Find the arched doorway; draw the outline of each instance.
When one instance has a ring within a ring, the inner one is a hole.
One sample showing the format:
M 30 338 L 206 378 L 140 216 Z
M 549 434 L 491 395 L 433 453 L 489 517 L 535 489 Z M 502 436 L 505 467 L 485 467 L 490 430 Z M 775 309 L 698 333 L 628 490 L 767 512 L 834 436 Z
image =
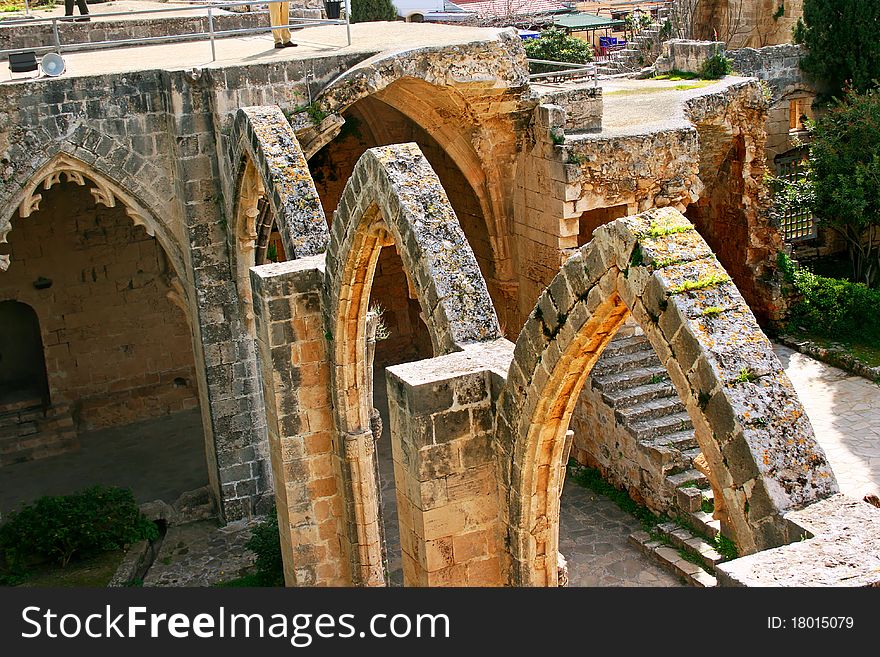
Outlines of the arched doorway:
M 17 433 L 17 444 L 4 453 L 0 509 L 4 512 L 45 495 L 63 495 L 96 484 L 130 487 L 140 503 L 159 499 L 173 504 L 182 493 L 209 485 L 208 461 L 201 415 L 191 320 L 175 243 L 147 220 L 141 206 L 129 205 L 126 193 L 85 165 L 66 156 L 51 163 L 34 179 L 31 195 L 11 218 L 12 229 L 4 246 L 10 253 L 10 267 L 0 273 L 0 298 L 21 300 L 40 314 L 39 333 L 31 319 L 29 345 L 33 354 L 39 335 L 45 359 L 42 382 L 31 373 L 26 390 L 43 385 L 48 403 L 37 413 L 20 411 L 7 430 Z M 33 374 L 35 357 L 31 354 L 29 370 Z M 4 335 L 10 330 L 2 319 Z
M 39 319 L 33 308 L 27 304 L 12 300 L 0 301 L 0 410 L 6 405 L 39 400 L 40 404 L 47 405 L 49 401 L 49 392 Z

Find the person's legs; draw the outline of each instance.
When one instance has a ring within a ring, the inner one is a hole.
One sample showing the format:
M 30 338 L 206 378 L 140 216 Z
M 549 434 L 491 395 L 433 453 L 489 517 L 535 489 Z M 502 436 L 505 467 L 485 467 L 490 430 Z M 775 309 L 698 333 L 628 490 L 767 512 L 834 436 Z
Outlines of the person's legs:
M 91 21 L 88 17 L 89 12 L 88 7 L 86 0 L 76 0 L 76 3 L 79 9 L 80 14 L 87 18 L 80 18 L 76 20 L 80 22 L 85 21 Z
M 65 15 L 68 16 L 72 16 L 73 14 L 74 4 L 74 0 L 65 0 Z
M 289 2 L 269 2 L 270 24 L 273 28 L 280 25 L 286 25 L 289 21 Z M 290 41 L 290 34 L 289 29 L 285 28 L 272 29 L 273 36 L 276 46 Z

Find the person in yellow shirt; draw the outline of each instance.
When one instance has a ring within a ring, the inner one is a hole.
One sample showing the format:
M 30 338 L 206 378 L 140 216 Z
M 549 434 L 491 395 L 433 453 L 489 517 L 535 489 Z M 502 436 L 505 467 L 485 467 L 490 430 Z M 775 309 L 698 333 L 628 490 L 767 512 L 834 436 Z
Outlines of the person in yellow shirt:
M 289 2 L 269 2 L 270 25 L 273 27 L 272 32 L 275 43 L 275 48 L 292 47 L 297 45 L 290 40 L 290 31 L 286 26 L 289 22 Z M 275 26 L 285 26 L 276 29 Z

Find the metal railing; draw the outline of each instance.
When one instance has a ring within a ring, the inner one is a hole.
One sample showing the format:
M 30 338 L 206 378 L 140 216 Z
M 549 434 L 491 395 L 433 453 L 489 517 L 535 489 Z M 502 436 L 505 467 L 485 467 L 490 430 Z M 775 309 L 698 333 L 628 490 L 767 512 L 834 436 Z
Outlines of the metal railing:
M 233 7 L 251 6 L 268 4 L 268 2 L 230 2 L 158 9 L 148 9 L 125 12 L 112 12 L 96 14 L 88 14 L 89 18 L 126 17 L 166 13 L 199 12 L 207 10 L 207 14 L 198 14 L 184 18 L 196 18 L 207 17 L 208 27 L 207 31 L 134 38 L 63 44 L 59 23 L 79 22 L 80 16 L 10 19 L 0 22 L 0 29 L 10 29 L 28 25 L 51 24 L 53 44 L 45 46 L 22 47 L 0 50 L 0 56 L 21 52 L 55 52 L 59 54 L 125 45 L 189 41 L 207 38 L 211 45 L 212 61 L 216 60 L 215 38 L 230 36 L 265 33 L 281 28 L 293 29 L 323 25 L 346 25 L 346 45 L 351 46 L 350 7 L 351 0 L 344 0 L 344 18 L 336 19 L 325 19 L 297 18 L 293 23 L 288 17 L 288 23 L 280 25 L 268 25 L 259 27 L 216 30 L 214 22 L 217 14 L 212 13 L 218 9 L 224 10 Z M 261 10 L 251 13 L 268 15 L 268 10 Z
M 595 63 L 578 64 L 569 62 L 563 62 L 548 60 L 529 58 L 527 60 L 527 64 L 539 64 L 552 66 L 561 68 L 560 70 L 529 74 L 529 79 L 534 81 L 543 80 L 558 82 L 573 79 L 592 78 L 595 86 L 597 79 L 597 68 Z

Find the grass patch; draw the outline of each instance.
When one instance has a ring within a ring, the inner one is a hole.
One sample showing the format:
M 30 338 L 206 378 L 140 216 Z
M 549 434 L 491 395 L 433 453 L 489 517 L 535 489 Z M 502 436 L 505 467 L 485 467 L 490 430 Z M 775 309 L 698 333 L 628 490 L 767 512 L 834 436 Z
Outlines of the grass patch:
M 61 567 L 50 564 L 45 564 L 34 568 L 16 581 L 10 581 L 9 585 L 20 585 L 31 587 L 106 587 L 125 556 L 125 550 L 114 550 Z
M 669 293 L 673 295 L 685 292 L 694 291 L 716 286 L 727 282 L 730 280 L 728 276 L 720 274 L 710 274 L 693 281 L 685 281 L 681 284 L 670 289 Z
M 719 533 L 712 542 L 716 551 L 723 556 L 725 561 L 729 561 L 738 558 L 738 551 L 735 543 L 731 540 L 723 536 Z
M 618 489 L 603 479 L 599 470 L 580 465 L 571 458 L 568 468 L 569 475 L 573 481 L 586 488 L 611 500 L 623 511 L 637 518 L 646 530 L 650 530 L 660 522 L 661 518 L 645 507 L 637 503 L 624 491 Z
M 693 231 L 695 227 L 688 225 L 679 225 L 659 224 L 656 222 L 652 222 L 646 234 L 641 237 L 657 238 L 670 235 Z
M 217 587 L 222 588 L 242 588 L 265 587 L 266 585 L 261 577 L 255 573 L 250 573 L 236 579 L 216 584 Z
M 699 75 L 694 72 L 683 71 L 675 69 L 667 73 L 655 75 L 650 79 L 675 81 L 684 80 L 692 80 L 699 79 Z
M 682 84 L 670 86 L 647 86 L 643 88 L 634 88 L 613 90 L 603 94 L 603 96 L 632 96 L 647 95 L 675 91 L 684 91 L 706 87 L 715 83 L 711 80 L 699 80 L 692 83 Z
M 719 315 L 723 310 L 721 307 L 715 306 L 705 308 L 702 312 L 702 317 L 715 317 Z

